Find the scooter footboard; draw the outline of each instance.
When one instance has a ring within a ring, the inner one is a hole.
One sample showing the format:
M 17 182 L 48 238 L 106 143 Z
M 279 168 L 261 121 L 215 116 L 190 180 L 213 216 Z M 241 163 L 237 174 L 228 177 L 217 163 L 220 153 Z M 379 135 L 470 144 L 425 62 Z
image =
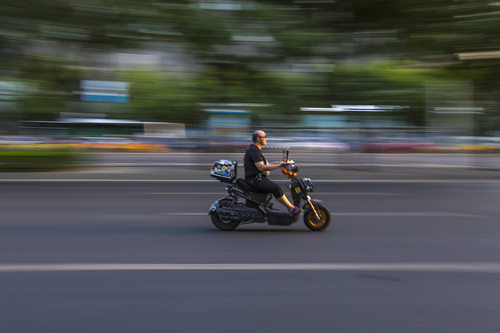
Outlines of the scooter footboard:
M 293 215 L 293 216 L 289 213 L 276 210 L 270 210 L 267 215 L 268 219 L 268 224 L 271 225 L 277 225 L 286 226 L 291 224 L 297 221 L 298 219 L 298 215 Z

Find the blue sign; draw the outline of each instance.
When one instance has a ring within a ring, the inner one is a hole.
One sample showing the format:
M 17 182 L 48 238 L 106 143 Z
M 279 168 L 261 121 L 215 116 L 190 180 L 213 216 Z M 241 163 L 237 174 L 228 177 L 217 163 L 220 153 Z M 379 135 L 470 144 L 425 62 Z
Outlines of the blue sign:
M 96 102 L 104 102 L 127 103 L 129 102 L 128 90 L 129 84 L 126 82 L 108 81 L 86 80 L 82 80 L 81 83 L 82 90 L 81 94 L 81 98 L 83 101 Z

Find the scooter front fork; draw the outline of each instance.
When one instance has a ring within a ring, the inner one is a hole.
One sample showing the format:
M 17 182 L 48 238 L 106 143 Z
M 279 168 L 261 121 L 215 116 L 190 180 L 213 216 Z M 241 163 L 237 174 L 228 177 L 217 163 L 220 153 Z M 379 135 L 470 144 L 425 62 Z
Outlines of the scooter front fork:
M 320 218 L 312 202 L 311 201 L 310 197 L 308 195 L 307 200 L 307 201 L 309 205 L 313 211 L 318 221 Z

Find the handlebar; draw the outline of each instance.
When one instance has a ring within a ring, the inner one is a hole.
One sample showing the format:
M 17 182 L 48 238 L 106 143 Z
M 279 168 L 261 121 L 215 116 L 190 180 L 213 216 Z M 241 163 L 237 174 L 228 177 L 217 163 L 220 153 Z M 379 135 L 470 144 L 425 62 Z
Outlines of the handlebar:
M 287 158 L 282 162 L 281 167 L 282 173 L 288 177 L 293 180 L 295 180 L 298 174 L 298 168 L 293 160 L 288 160 Z

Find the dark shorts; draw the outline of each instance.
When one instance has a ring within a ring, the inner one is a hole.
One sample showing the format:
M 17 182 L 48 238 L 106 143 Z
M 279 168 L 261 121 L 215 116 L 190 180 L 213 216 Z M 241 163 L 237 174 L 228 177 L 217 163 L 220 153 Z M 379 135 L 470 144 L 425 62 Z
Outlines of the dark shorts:
M 253 184 L 250 183 L 250 180 L 247 180 L 247 182 L 251 187 L 260 192 L 267 193 L 271 193 L 273 194 L 275 198 L 279 198 L 283 196 L 284 193 L 281 187 L 276 183 L 275 183 L 269 179 L 267 177 L 263 176 L 260 181 L 253 182 Z

